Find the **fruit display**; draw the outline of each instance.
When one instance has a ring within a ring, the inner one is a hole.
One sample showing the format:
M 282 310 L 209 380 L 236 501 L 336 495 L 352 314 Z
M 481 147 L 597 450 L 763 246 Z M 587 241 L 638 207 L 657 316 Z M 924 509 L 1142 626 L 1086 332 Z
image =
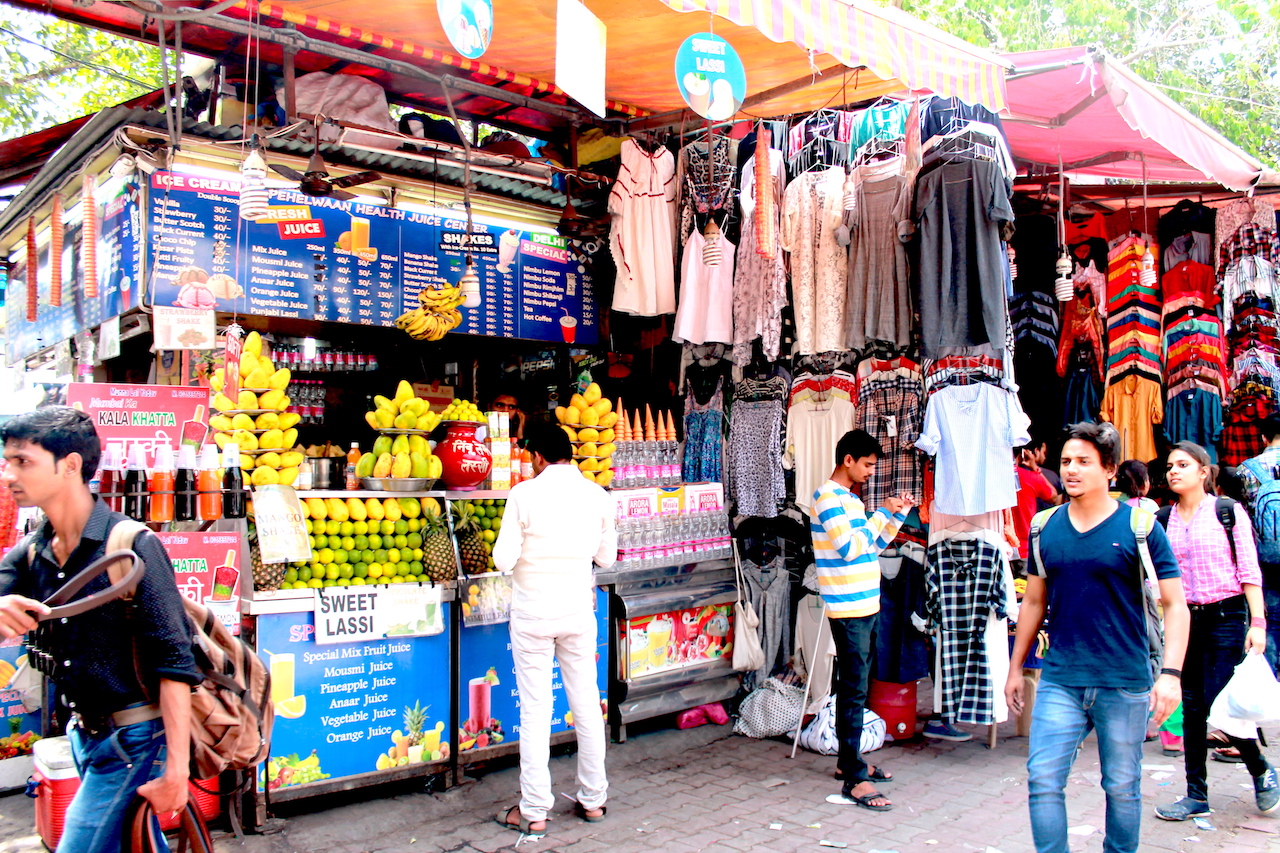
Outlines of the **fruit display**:
M 575 393 L 566 407 L 557 407 L 555 415 L 574 445 L 574 463 L 587 479 L 605 486 L 611 485 L 613 477 L 613 454 L 616 449 L 615 426 L 619 423 L 620 411 L 615 411 L 611 400 L 603 398 L 599 384 L 592 382 L 581 394 Z
M 240 390 L 235 401 L 223 394 L 226 384 L 224 369 L 216 369 L 209 383 L 215 394 L 212 406 L 216 413 L 209 419 L 215 442 L 220 449 L 233 442 L 239 447 L 246 481 L 253 486 L 294 484 L 305 456 L 296 449 L 298 434 L 296 427 L 302 418 L 298 413 L 286 411 L 292 403 L 286 392 L 291 378 L 289 368 L 276 369 L 271 360 L 262 354 L 263 342 L 258 332 L 250 332 L 245 339 L 239 365 Z
M 383 434 L 376 439 L 371 450 L 363 453 L 356 466 L 356 476 L 362 479 L 367 477 L 401 479 L 409 478 L 426 479 L 439 479 L 442 469 L 441 460 L 435 457 L 426 439 L 420 434 L 390 436 Z
M 452 400 L 440 415 L 440 421 L 458 421 L 482 423 L 487 423 L 487 419 L 478 407 L 472 402 L 461 398 Z
M 0 739 L 0 760 L 31 754 L 33 749 L 33 744 L 42 738 L 31 730 L 23 733 L 15 733 Z M 15 718 L 12 723 L 17 724 L 19 720 Z
M 458 285 L 424 288 L 418 293 L 419 306 L 399 316 L 395 321 L 396 327 L 404 331 L 416 340 L 439 341 L 450 331 L 460 326 L 464 318 L 459 309 L 463 299 L 463 295 Z
M 416 701 L 413 707 L 405 707 L 403 721 L 406 731 L 395 730 L 390 737 L 394 745 L 376 759 L 375 769 L 380 771 L 416 763 L 447 760 L 450 754 L 449 741 L 440 739 L 446 727 L 443 721 L 436 722 L 433 727 L 427 728 L 427 712 L 430 706 L 424 707 Z
M 455 529 L 463 573 L 468 574 L 481 574 L 495 570 L 492 551 L 502 524 L 506 501 L 501 499 L 452 500 L 452 507 L 455 518 Z
M 377 394 L 373 399 L 375 407 L 372 411 L 366 413 L 365 419 L 369 426 L 380 432 L 393 431 L 398 432 L 417 431 L 426 434 L 436 427 L 443 417 L 429 410 L 426 401 L 416 396 L 411 384 L 402 379 L 398 385 L 394 397 L 390 398 Z
M 268 790 L 275 790 L 280 788 L 306 784 L 330 778 L 330 774 L 322 773 L 316 749 L 306 759 L 300 759 L 296 753 L 281 757 L 272 757 L 260 778 Z
M 442 507 L 435 498 L 353 498 L 306 498 L 301 502 L 313 553 L 312 561 L 291 563 L 285 570 L 279 589 L 297 589 L 442 581 L 456 578 L 457 572 L 452 543 L 441 515 Z

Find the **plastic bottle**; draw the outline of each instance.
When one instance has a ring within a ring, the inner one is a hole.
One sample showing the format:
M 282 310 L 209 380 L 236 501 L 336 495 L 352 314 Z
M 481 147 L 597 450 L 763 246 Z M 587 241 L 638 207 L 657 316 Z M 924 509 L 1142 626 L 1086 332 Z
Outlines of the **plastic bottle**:
M 144 446 L 136 442 L 130 449 L 128 465 L 124 480 L 124 513 L 129 517 L 142 522 L 148 521 L 148 492 Z
M 520 454 L 520 475 L 522 481 L 533 479 L 535 475 L 531 452 L 525 448 Z
M 159 445 L 155 448 L 154 463 L 148 480 L 149 502 L 148 520 L 157 524 L 174 521 L 175 507 L 175 469 L 173 449 L 170 445 Z
M 239 445 L 233 442 L 224 446 L 223 465 L 224 469 L 222 483 L 222 516 L 231 519 L 246 517 L 247 509 L 240 455 Z
M 345 489 L 354 491 L 361 488 L 360 480 L 356 474 L 357 465 L 360 460 L 361 453 L 357 442 L 352 442 L 346 458 L 347 462 L 345 469 Z
M 197 475 L 198 511 L 198 519 L 202 521 L 212 521 L 222 518 L 222 504 L 221 477 L 219 471 L 218 449 L 215 445 L 209 444 L 202 447 Z
M 119 443 L 113 443 L 108 445 L 104 451 L 99 472 L 99 493 L 109 509 L 118 512 L 122 511 L 123 503 L 122 499 L 124 455 L 124 445 Z
M 196 521 L 198 500 L 197 485 L 197 466 L 196 449 L 190 445 L 182 445 L 179 449 L 178 462 L 174 488 L 175 492 L 174 521 Z

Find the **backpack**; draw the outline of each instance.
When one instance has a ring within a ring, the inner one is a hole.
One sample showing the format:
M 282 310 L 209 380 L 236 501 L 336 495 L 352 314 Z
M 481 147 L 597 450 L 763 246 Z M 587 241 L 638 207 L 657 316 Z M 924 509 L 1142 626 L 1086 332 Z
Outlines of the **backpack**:
M 1261 562 L 1275 564 L 1280 562 L 1280 480 L 1274 476 L 1274 469 L 1268 471 L 1256 457 L 1244 462 L 1241 467 L 1245 468 L 1258 480 L 1260 485 L 1252 503 L 1252 518 L 1259 558 Z
M 193 632 L 193 654 L 205 680 L 192 688 L 190 730 L 194 779 L 214 778 L 226 770 L 248 770 L 267 758 L 274 717 L 274 706 L 270 699 L 270 675 L 264 663 L 243 641 L 233 635 L 208 608 L 183 596 L 182 601 Z M 148 530 L 145 524 L 128 518 L 115 523 L 108 536 L 106 553 L 122 550 L 130 551 L 138 534 Z M 111 583 L 118 583 L 125 571 L 118 560 L 108 570 Z M 34 559 L 34 545 L 30 545 L 29 560 Z
M 1159 586 L 1147 539 L 1156 522 L 1156 515 L 1147 510 L 1133 507 L 1131 511 L 1130 526 L 1135 537 L 1141 570 L 1141 585 L 1143 597 L 1148 651 L 1148 669 L 1154 681 L 1163 665 L 1164 647 L 1163 631 L 1155 594 Z M 1044 572 L 1039 546 L 1039 535 L 1051 516 L 1063 506 L 1059 505 L 1037 513 L 1032 519 L 1029 536 L 1029 551 L 1040 571 Z
M 1230 498 L 1220 496 L 1215 499 L 1215 514 L 1219 522 L 1225 531 L 1230 550 L 1233 565 L 1238 566 L 1236 543 L 1234 537 L 1234 528 L 1236 521 L 1234 509 L 1237 502 Z M 1155 516 L 1163 528 L 1167 529 L 1173 506 L 1169 505 L 1160 508 Z

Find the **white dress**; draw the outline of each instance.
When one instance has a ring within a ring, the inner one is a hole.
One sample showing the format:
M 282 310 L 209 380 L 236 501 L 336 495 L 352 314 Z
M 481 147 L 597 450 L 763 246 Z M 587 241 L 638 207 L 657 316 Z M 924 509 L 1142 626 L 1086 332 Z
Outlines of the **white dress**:
M 619 174 L 610 194 L 608 209 L 612 217 L 610 245 L 617 270 L 613 307 L 616 311 L 643 316 L 653 316 L 672 313 L 676 310 L 673 248 L 676 214 L 675 159 L 665 147 L 650 155 L 630 138 L 622 144 Z
M 801 355 L 846 350 L 845 329 L 848 258 L 848 250 L 838 242 L 837 234 L 843 215 L 844 168 L 833 168 L 802 174 L 787 187 L 784 197 L 780 244 L 791 256 L 792 286 L 797 338 L 794 352 Z
M 676 343 L 704 344 L 714 342 L 733 343 L 733 299 L 735 246 L 724 237 L 720 237 L 722 253 L 720 265 L 708 266 L 703 263 L 703 252 L 706 240 L 696 228 L 690 232 L 685 246 L 682 266 L 680 303 L 672 337 Z

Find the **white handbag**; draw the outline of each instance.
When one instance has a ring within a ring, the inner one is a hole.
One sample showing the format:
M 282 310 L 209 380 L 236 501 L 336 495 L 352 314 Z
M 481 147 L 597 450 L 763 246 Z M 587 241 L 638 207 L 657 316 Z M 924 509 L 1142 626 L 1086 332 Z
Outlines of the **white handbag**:
M 801 721 L 804 698 L 803 690 L 799 687 L 783 683 L 779 679 L 771 677 L 765 680 L 764 685 L 748 694 L 739 706 L 738 717 L 734 727 L 735 733 L 755 738 L 775 737 L 794 731 Z
M 737 590 L 737 600 L 734 606 L 734 639 L 732 661 L 734 671 L 753 672 L 765 667 L 765 658 L 758 631 L 760 620 L 752 604 L 743 599 L 744 578 L 741 570 L 736 540 L 733 544 L 733 551 Z

